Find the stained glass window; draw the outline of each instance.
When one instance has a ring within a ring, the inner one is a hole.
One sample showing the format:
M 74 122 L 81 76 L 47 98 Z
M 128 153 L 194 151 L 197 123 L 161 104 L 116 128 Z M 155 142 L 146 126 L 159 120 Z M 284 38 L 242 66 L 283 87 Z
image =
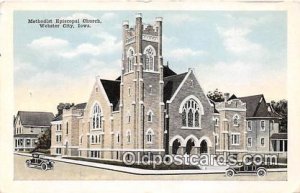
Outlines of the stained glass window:
M 196 127 L 200 127 L 201 117 L 200 107 L 198 103 L 193 99 L 189 99 L 184 105 L 182 111 L 182 126 L 185 127 L 192 127 L 190 128 Z
M 182 113 L 182 124 L 183 126 L 187 126 L 186 123 L 186 110 L 184 109 Z
M 154 51 L 152 47 L 150 47 L 146 49 L 145 52 L 145 67 L 144 65 L 145 70 L 154 71 Z
M 93 129 L 101 128 L 102 124 L 101 126 L 101 112 L 100 108 L 98 104 L 95 104 L 93 108 L 93 116 L 92 120 L 93 120 L 92 126 L 93 124 Z

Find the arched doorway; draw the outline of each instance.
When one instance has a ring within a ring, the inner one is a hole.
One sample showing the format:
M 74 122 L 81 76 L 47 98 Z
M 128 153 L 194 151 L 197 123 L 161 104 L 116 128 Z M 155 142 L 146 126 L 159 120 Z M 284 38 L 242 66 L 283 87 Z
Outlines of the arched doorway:
M 177 138 L 176 141 L 175 139 L 172 145 L 172 154 L 177 154 L 179 148 L 181 144 Z
M 193 139 L 189 139 L 187 142 L 186 147 L 186 152 L 188 155 L 192 153 L 191 152 L 193 148 L 195 145 L 194 140 Z
M 208 149 L 206 140 L 202 140 L 202 142 L 200 144 L 200 154 L 204 153 L 208 153 Z

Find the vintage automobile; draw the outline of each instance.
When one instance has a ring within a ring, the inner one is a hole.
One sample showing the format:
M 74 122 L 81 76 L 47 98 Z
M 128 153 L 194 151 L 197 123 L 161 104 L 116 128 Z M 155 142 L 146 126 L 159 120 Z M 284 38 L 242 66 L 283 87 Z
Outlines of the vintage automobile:
M 35 152 L 37 153 L 32 153 L 32 159 L 30 159 L 26 160 L 26 166 L 29 167 L 38 167 L 45 171 L 48 170 L 53 169 L 54 167 L 54 161 L 53 161 L 49 159 L 44 158 L 44 154 L 43 153 L 39 153 Z
M 258 165 L 254 164 L 247 165 L 242 163 L 238 163 L 236 166 L 232 166 L 226 169 L 226 176 L 231 177 L 235 175 L 236 174 L 240 174 L 244 173 L 245 174 L 249 174 L 253 173 L 260 177 L 262 176 L 266 176 L 267 174 L 267 170 L 265 169 L 269 166 L 262 165 Z

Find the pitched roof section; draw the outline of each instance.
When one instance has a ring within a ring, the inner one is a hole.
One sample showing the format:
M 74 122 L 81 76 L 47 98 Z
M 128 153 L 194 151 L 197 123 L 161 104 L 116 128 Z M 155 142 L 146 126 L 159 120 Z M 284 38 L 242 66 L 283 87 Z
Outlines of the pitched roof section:
M 176 73 L 171 69 L 170 69 L 168 65 L 164 66 L 163 67 L 163 76 L 164 78 L 170 76 L 177 75 L 177 73 Z
M 78 103 L 80 104 L 76 104 L 74 107 L 77 109 L 85 109 L 87 103 Z
M 112 102 L 113 106 L 113 111 L 115 111 L 119 110 L 120 92 L 120 81 L 117 81 L 100 79 L 101 82 L 108 98 L 111 104 Z
M 50 122 L 52 121 L 54 117 L 53 113 L 49 112 L 41 112 L 23 111 L 19 111 L 18 114 L 19 117 L 20 115 L 21 124 L 24 126 L 50 126 L 51 124 Z
M 170 100 L 179 86 L 184 79 L 188 72 L 187 72 L 180 74 L 176 75 L 172 75 L 164 78 L 164 92 L 163 101 L 166 102 L 168 100 Z
M 263 94 L 259 94 L 259 95 L 248 96 L 244 97 L 239 97 L 238 99 L 242 100 L 245 104 L 246 102 L 246 109 L 247 107 L 246 116 L 249 117 L 269 117 L 280 118 L 280 116 L 278 116 L 274 113 L 273 112 L 268 110 L 268 106 L 264 98 Z

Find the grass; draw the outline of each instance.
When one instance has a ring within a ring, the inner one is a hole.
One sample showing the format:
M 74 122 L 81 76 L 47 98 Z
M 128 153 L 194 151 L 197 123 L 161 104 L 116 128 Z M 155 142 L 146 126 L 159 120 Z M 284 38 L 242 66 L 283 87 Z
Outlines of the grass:
M 190 165 L 177 165 L 175 164 L 167 165 L 164 164 L 156 165 L 154 169 L 152 164 L 148 165 L 138 164 L 136 163 L 132 165 L 127 165 L 123 162 L 116 161 L 110 160 L 101 160 L 91 159 L 79 157 L 65 157 L 63 158 L 75 160 L 92 162 L 97 163 L 114 165 L 126 167 L 139 168 L 139 169 L 156 170 L 184 170 L 195 169 L 199 169 L 199 167 L 198 166 Z

